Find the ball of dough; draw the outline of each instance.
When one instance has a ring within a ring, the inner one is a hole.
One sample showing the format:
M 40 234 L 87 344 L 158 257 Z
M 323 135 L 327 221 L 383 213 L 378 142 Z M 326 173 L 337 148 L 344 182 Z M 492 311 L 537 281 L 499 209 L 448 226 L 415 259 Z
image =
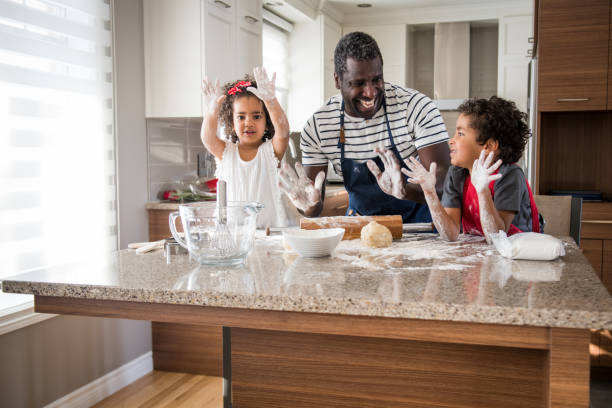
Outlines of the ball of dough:
M 385 226 L 375 221 L 371 221 L 371 222 L 361 229 L 361 240 L 364 245 L 371 247 L 378 248 L 387 247 L 391 245 L 392 241 L 392 234 L 390 230 Z

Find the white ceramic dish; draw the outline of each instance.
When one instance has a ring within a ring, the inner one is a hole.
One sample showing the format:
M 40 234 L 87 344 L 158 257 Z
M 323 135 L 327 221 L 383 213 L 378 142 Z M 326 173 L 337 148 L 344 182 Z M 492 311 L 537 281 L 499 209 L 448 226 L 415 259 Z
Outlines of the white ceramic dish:
M 286 243 L 301 256 L 306 257 L 320 257 L 329 256 L 341 240 L 345 232 L 344 228 L 333 228 L 329 229 L 306 230 L 304 229 L 288 229 L 283 231 L 283 236 Z

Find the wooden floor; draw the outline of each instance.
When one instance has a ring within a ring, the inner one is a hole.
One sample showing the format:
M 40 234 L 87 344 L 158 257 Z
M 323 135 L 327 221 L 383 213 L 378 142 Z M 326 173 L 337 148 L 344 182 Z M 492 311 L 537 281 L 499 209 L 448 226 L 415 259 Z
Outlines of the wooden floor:
M 118 407 L 127 408 L 167 408 L 174 407 L 223 408 L 223 381 L 221 377 L 212 377 L 200 375 L 161 371 L 153 371 L 127 386 L 92 407 L 97 408 L 114 408 Z

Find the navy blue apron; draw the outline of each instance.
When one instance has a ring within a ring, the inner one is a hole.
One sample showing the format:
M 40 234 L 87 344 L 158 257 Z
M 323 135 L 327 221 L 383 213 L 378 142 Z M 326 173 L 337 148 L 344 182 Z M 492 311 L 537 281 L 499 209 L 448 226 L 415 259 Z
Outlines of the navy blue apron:
M 349 195 L 349 204 L 346 215 L 402 215 L 403 223 L 420 222 L 431 222 L 432 219 L 427 205 L 399 199 L 387 194 L 380 189 L 375 177 L 370 171 L 365 162 L 361 163 L 354 160 L 345 158 L 344 149 L 344 100 L 341 105 L 340 120 L 340 135 L 338 145 L 341 151 L 340 159 L 344 185 Z M 395 145 L 389 124 L 386 108 L 386 103 L 383 98 L 383 106 L 388 135 L 392 150 L 403 168 L 407 168 Z M 380 158 L 376 156 L 373 160 L 380 169 L 384 172 L 384 167 Z

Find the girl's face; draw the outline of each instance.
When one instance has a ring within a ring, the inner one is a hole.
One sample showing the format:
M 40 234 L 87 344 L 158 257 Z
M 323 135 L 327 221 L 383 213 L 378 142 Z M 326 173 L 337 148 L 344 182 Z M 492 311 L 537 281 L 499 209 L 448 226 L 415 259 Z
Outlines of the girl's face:
M 475 160 L 479 158 L 480 152 L 486 147 L 477 143 L 478 131 L 471 127 L 472 120 L 470 116 L 462 114 L 457 118 L 456 131 L 454 135 L 449 141 L 451 164 L 463 168 L 471 169 Z
M 260 145 L 266 128 L 266 119 L 263 102 L 255 96 L 247 96 L 236 98 L 233 103 L 233 124 L 234 130 L 242 146 L 251 146 L 256 147 Z

